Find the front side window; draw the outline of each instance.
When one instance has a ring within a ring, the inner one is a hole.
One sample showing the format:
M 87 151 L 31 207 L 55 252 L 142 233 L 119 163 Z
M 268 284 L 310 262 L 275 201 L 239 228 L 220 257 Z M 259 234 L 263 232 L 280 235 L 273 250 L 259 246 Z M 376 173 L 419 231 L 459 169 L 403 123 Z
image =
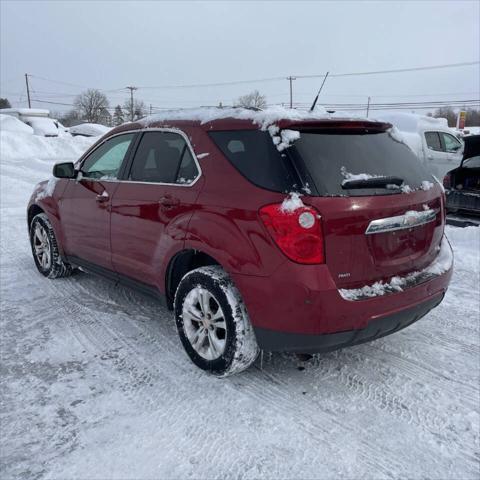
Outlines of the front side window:
M 108 140 L 95 150 L 84 162 L 81 169 L 83 177 L 100 179 L 101 178 L 117 178 L 118 173 L 127 153 L 129 147 L 135 135 L 131 134 L 119 135 Z
M 445 147 L 446 152 L 456 152 L 460 150 L 461 146 L 461 144 L 454 136 L 444 132 L 441 132 L 440 135 L 442 136 Z
M 180 135 L 176 133 L 163 131 L 144 132 L 134 158 L 128 180 L 154 183 L 181 184 L 188 184 L 193 182 L 199 173 L 193 157 L 184 138 Z
M 425 132 L 425 137 L 428 148 L 435 151 L 443 151 L 441 141 L 438 132 Z

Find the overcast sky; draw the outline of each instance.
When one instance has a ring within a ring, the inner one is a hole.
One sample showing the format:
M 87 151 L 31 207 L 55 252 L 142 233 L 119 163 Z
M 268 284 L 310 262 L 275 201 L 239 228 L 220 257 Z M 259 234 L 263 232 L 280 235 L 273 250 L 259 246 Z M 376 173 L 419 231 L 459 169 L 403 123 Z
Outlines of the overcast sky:
M 121 89 L 128 85 L 143 87 L 213 83 L 277 77 L 281 80 L 226 86 L 152 89 L 140 88 L 135 95 L 155 107 L 231 104 L 235 98 L 256 88 L 266 95 L 269 103 L 289 102 L 288 75 L 305 75 L 373 71 L 479 61 L 480 1 L 326 2 L 285 1 L 281 2 L 177 2 L 9 1 L 1 0 L 1 21 L 0 96 L 8 97 L 15 106 L 26 105 L 24 74 L 30 73 L 34 98 L 69 104 L 84 87 L 95 87 L 106 91 L 112 105 L 124 102 L 128 93 Z M 322 96 L 323 103 L 363 103 L 369 95 L 373 102 L 390 102 L 465 99 L 480 99 L 479 64 L 460 68 L 355 77 L 334 77 L 327 80 Z M 319 78 L 294 80 L 294 102 L 311 102 L 321 82 Z M 59 111 L 69 107 L 33 101 L 33 106 Z

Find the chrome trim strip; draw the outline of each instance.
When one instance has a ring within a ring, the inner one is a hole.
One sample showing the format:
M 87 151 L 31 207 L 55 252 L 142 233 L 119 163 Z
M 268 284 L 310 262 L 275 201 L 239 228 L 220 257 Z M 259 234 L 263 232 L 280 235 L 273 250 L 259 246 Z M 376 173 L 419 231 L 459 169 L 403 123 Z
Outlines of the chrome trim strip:
M 118 136 L 136 133 L 159 131 L 169 132 L 179 134 L 185 141 L 189 149 L 198 171 L 197 177 L 191 183 L 171 183 L 149 182 L 125 180 L 113 179 L 114 178 L 104 179 L 86 177 L 82 177 L 81 180 L 88 181 L 114 183 L 131 183 L 136 184 L 157 185 L 183 187 L 191 187 L 199 180 L 203 173 L 196 155 L 186 134 L 181 129 L 170 127 L 166 127 L 164 128 L 147 128 L 123 131 L 105 138 L 103 141 L 92 150 L 87 152 L 88 154 L 78 162 L 81 169 L 86 159 L 95 151 L 107 141 Z M 73 180 L 78 181 L 78 178 Z
M 436 218 L 436 211 L 432 209 L 421 211 L 407 211 L 405 214 L 371 221 L 365 232 L 366 235 L 378 233 L 382 233 L 413 228 L 426 224 L 435 220 Z

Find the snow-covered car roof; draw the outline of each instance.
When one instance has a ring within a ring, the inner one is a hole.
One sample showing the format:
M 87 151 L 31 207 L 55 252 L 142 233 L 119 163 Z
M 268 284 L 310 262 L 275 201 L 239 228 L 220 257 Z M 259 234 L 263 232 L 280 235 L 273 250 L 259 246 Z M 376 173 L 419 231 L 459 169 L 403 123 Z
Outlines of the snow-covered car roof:
M 206 130 L 237 129 L 258 129 L 267 130 L 268 126 L 276 125 L 282 128 L 302 128 L 324 126 L 339 127 L 345 124 L 379 128 L 383 130 L 392 126 L 388 123 L 380 122 L 362 117 L 347 117 L 328 113 L 320 106 L 313 112 L 274 107 L 263 110 L 255 110 L 243 108 L 229 108 L 205 107 L 203 108 L 171 110 L 149 116 L 132 123 L 127 123 L 113 129 L 111 133 L 144 128 L 200 126 Z
M 447 119 L 443 118 L 436 118 L 423 115 L 399 112 L 393 113 L 377 113 L 374 118 L 381 121 L 385 121 L 390 123 L 402 131 L 415 133 L 430 129 L 449 131 L 453 133 L 453 130 L 449 128 Z
M 27 116 L 44 117 L 48 117 L 50 113 L 49 110 L 45 109 L 23 108 L 8 108 L 6 109 L 2 109 L 2 114 L 15 115 Z
M 34 116 L 25 116 L 21 118 L 26 124 L 32 127 L 36 135 L 49 136 L 58 136 L 59 131 L 55 122 L 54 119 L 48 117 Z
M 92 136 L 99 136 L 103 135 L 111 130 L 111 128 L 100 124 L 92 123 L 84 123 L 70 127 L 69 132 L 73 135 L 80 135 L 89 137 Z

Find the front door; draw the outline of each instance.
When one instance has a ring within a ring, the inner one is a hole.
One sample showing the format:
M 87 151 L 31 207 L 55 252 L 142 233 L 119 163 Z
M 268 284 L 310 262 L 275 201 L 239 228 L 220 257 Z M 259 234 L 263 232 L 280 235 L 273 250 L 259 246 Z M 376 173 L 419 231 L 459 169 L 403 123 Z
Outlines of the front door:
M 162 287 L 161 270 L 165 257 L 169 258 L 182 242 L 201 187 L 200 170 L 186 137 L 179 133 L 164 130 L 145 132 L 141 138 L 130 169 L 113 196 L 111 224 L 112 250 L 112 260 L 115 270 L 119 273 L 146 284 Z
M 135 133 L 117 135 L 107 140 L 92 152 L 82 163 L 77 180 L 70 180 L 59 204 L 59 208 L 64 238 L 64 249 L 67 254 L 108 269 L 112 270 L 110 246 L 110 222 L 111 200 L 118 186 L 117 176 L 130 148 Z
M 427 170 L 441 180 L 449 170 L 455 168 L 459 165 L 461 158 L 460 149 L 461 151 L 461 144 L 453 135 L 440 131 L 428 131 L 424 133 L 426 145 L 426 165 Z

